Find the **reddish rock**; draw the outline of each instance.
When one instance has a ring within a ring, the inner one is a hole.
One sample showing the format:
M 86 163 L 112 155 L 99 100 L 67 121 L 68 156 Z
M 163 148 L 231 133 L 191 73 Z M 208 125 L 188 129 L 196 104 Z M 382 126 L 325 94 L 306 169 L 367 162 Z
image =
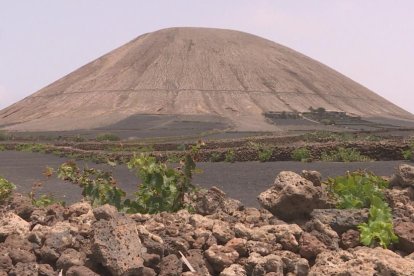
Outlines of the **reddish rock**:
M 49 264 L 38 264 L 38 272 L 39 276 L 56 276 L 56 273 L 53 269 Z M 85 276 L 87 276 L 86 274 Z
M 144 265 L 147 267 L 153 268 L 157 268 L 161 260 L 160 255 L 156 254 L 143 253 L 142 257 L 144 261 Z
M 316 186 L 321 186 L 322 178 L 322 177 L 321 173 L 317 171 L 307 170 L 302 170 L 301 175 L 304 178 L 310 181 Z
M 335 231 L 340 234 L 345 232 L 350 229 L 356 230 L 358 225 L 368 221 L 369 211 L 368 209 L 316 209 L 311 212 L 311 217 L 318 220 L 324 224 L 328 225 Z
M 197 275 L 202 275 L 204 276 L 213 275 L 213 269 L 210 265 L 205 259 L 203 255 L 201 250 L 194 249 L 190 249 L 187 253 L 186 257 L 190 263 L 196 271 Z
M 233 238 L 226 243 L 226 247 L 232 248 L 233 249 L 237 251 L 240 257 L 247 257 L 248 255 L 247 245 L 247 241 L 246 239 L 238 238 Z
M 30 224 L 26 221 L 14 213 L 12 212 L 5 212 L 7 213 L 2 213 L 0 217 L 0 242 L 5 240 L 9 235 L 13 234 L 17 234 L 21 236 L 23 236 L 27 235 L 30 230 Z
M 229 267 L 224 269 L 220 274 L 220 276 L 247 276 L 247 272 L 245 270 L 241 265 L 237 264 L 233 264 Z
M 396 173 L 393 176 L 390 182 L 390 186 L 410 187 L 414 187 L 414 166 L 413 166 L 406 164 L 400 164 L 397 169 Z
M 84 253 L 76 251 L 76 250 L 72 248 L 69 248 L 64 251 L 58 259 L 56 263 L 56 267 L 60 270 L 61 269 L 65 270 L 65 271 L 72 266 L 83 266 L 85 262 L 86 256 Z
M 134 221 L 124 216 L 121 216 L 116 219 L 106 220 L 102 219 L 93 224 L 94 233 L 92 247 L 92 252 L 96 261 L 104 266 L 114 275 L 119 275 L 136 270 L 143 266 L 142 251 L 142 247 L 136 226 Z
M 183 266 L 182 262 L 176 255 L 172 254 L 170 254 L 162 259 L 160 265 L 160 271 L 159 275 L 162 276 L 168 276 L 179 275 L 181 274 L 183 270 Z
M 239 255 L 236 250 L 235 250 L 231 248 L 219 245 L 214 245 L 209 248 L 209 249 L 205 251 L 205 256 L 207 260 L 211 265 L 216 272 L 219 273 L 225 269 L 227 267 L 236 262 L 236 261 L 239 257 Z
M 360 245 L 360 233 L 357 231 L 352 229 L 347 231 L 341 235 L 341 243 L 343 248 L 346 249 L 353 248 Z
M 314 236 L 308 233 L 304 232 L 301 237 L 299 243 L 300 245 L 299 254 L 303 257 L 309 260 L 313 259 L 320 253 L 326 250 L 327 250 L 327 248 L 324 243 L 319 240 Z
M 268 210 L 277 217 L 288 221 L 291 220 L 305 217 L 311 213 L 313 209 L 327 208 L 328 204 L 322 188 L 314 186 L 312 182 L 293 172 L 287 171 L 282 171 L 276 178 L 272 187 L 259 195 L 258 199 L 260 204 L 266 209 Z
M 230 215 L 239 210 L 243 207 L 240 201 L 234 199 L 228 198 L 226 194 L 223 191 L 216 187 L 213 187 L 207 191 L 203 191 L 199 192 L 197 196 L 197 200 L 195 200 L 196 205 L 195 208 L 197 213 L 204 215 L 210 215 L 221 211 Z
M 0 255 L 0 272 L 1 270 L 5 271 L 9 271 L 13 266 L 12 259 L 7 255 Z
M 9 276 L 38 276 L 38 264 L 34 262 L 32 263 L 17 263 L 13 269 L 9 271 Z
M 326 251 L 319 254 L 315 261 L 315 263 L 310 270 L 309 276 L 332 275 L 387 275 L 410 276 L 414 275 L 414 261 L 400 256 L 392 251 L 378 247 L 374 248 L 362 247 L 358 247 L 350 251 L 339 250 L 335 251 Z
M 398 222 L 394 225 L 394 229 L 395 233 L 399 238 L 398 247 L 410 254 L 410 253 L 414 252 L 414 223 L 412 222 Z
M 231 230 L 230 225 L 224 221 L 216 220 L 213 226 L 212 233 L 219 243 L 224 244 L 233 238 L 235 234 L 233 230 Z
M 108 204 L 104 204 L 106 205 L 103 205 L 94 209 L 93 208 L 93 213 L 97 221 L 102 219 L 105 220 L 110 220 L 115 218 L 118 217 L 118 212 L 116 208 L 116 207 L 113 206 Z
M 20 248 L 15 248 L 11 250 L 10 249 L 9 256 L 13 262 L 13 264 L 16 264 L 20 262 L 23 263 L 29 263 L 36 262 L 36 256 L 32 253 L 28 251 L 19 249 Z
M 19 216 L 25 220 L 28 221 L 31 215 L 35 208 L 32 203 L 30 198 L 27 197 L 17 193 L 13 193 L 11 198 L 8 203 L 11 209 Z
M 96 273 L 88 268 L 84 266 L 71 266 L 66 273 L 66 276 L 98 276 L 100 275 Z

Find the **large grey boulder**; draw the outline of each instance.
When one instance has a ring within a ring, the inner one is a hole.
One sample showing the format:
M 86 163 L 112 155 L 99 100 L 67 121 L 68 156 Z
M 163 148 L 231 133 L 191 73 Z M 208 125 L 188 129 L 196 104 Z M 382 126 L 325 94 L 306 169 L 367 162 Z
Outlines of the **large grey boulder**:
M 327 208 L 329 204 L 328 204 L 326 195 L 321 186 L 315 186 L 312 182 L 293 172 L 287 171 L 282 171 L 276 178 L 272 187 L 259 195 L 258 199 L 260 204 L 266 209 L 279 218 L 286 220 L 291 220 L 304 217 L 310 214 L 315 209 Z

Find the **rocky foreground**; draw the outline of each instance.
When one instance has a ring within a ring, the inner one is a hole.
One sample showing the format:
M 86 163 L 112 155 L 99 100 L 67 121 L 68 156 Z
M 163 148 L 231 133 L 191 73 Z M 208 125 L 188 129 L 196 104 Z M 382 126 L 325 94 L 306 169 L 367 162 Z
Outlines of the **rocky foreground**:
M 184 210 L 174 213 L 164 213 L 153 215 L 120 213 L 109 204 L 93 209 L 88 202 L 80 202 L 67 207 L 53 205 L 46 208 L 35 208 L 28 198 L 15 194 L 0 210 L 0 275 L 66 275 L 70 276 L 97 275 L 211 275 L 229 276 L 264 275 L 414 275 L 414 166 L 401 165 L 391 180 L 391 188 L 385 193 L 393 213 L 394 231 L 399 237 L 399 242 L 388 249 L 361 246 L 357 226 L 368 219 L 368 209 L 334 209 L 334 203 L 326 192 L 319 173 L 306 171 L 299 175 L 292 172 L 282 172 L 276 177 L 274 185 L 260 195 L 258 199 L 264 209 L 246 208 L 238 201 L 227 197 L 223 192 L 215 188 L 200 192 L 196 201 L 194 214 Z

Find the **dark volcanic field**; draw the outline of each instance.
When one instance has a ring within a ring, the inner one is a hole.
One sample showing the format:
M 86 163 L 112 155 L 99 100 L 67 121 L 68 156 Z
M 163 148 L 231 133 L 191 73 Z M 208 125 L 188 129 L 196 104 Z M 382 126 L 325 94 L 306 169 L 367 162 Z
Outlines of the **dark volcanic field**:
M 346 163 L 330 162 L 318 162 L 308 163 L 288 161 L 268 162 L 263 163 L 257 162 L 221 163 L 198 163 L 197 166 L 204 172 L 195 176 L 194 183 L 206 188 L 216 186 L 225 191 L 230 197 L 241 200 L 247 206 L 258 206 L 256 198 L 259 194 L 273 184 L 274 177 L 281 171 L 286 170 L 294 171 L 299 173 L 303 170 L 316 170 L 322 173 L 323 177 L 342 175 L 348 170 L 367 169 L 379 175 L 390 176 L 394 171 L 395 167 L 399 164 L 408 161 L 386 161 Z M 21 193 L 28 193 L 35 182 L 44 181 L 44 186 L 41 193 L 51 193 L 70 204 L 81 199 L 81 189 L 75 185 L 61 181 L 54 177 L 48 180 L 41 174 L 46 166 L 56 168 L 68 159 L 45 154 L 9 151 L 0 152 L 0 175 L 12 181 L 17 187 L 17 191 Z M 78 164 L 107 169 L 112 169 L 119 185 L 130 195 L 135 191 L 138 181 L 133 172 L 129 171 L 124 164 L 113 169 L 108 166 L 79 161 Z

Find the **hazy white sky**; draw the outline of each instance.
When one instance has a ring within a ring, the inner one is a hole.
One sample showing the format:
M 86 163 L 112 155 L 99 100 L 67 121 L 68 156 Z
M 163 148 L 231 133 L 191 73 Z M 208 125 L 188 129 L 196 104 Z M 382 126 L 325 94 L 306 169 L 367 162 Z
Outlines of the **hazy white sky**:
M 0 0 L 0 109 L 5 107 L 29 95 L 92 60 L 144 33 L 167 27 L 180 26 L 196 26 L 234 29 L 249 32 L 269 39 L 299 51 L 335 69 L 414 114 L 414 0 L 311 0 L 279 0 L 155 0 L 151 1 L 129 0 L 68 0 L 64 1 L 48 0 Z

